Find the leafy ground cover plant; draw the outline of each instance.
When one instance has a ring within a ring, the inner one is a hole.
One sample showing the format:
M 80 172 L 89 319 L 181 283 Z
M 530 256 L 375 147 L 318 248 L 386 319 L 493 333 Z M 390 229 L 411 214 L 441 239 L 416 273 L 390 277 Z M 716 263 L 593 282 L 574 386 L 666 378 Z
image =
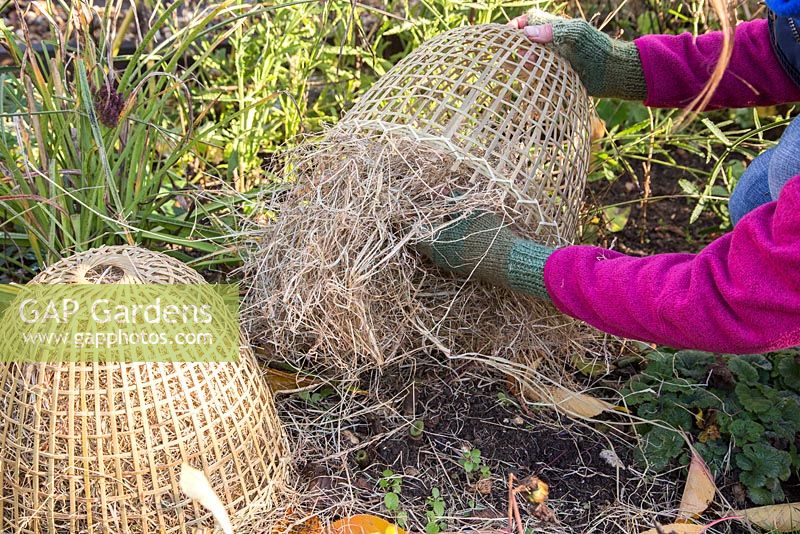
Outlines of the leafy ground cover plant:
M 431 494 L 426 501 L 426 523 L 425 530 L 426 534 L 438 534 L 446 528 L 446 523 L 443 518 L 445 514 L 445 503 L 440 491 L 436 486 L 431 489 Z
M 383 504 L 387 511 L 393 516 L 400 527 L 405 527 L 408 519 L 408 515 L 402 508 L 400 500 L 402 489 L 402 475 L 396 473 L 390 469 L 386 469 L 382 472 L 382 476 L 378 481 L 378 487 L 383 493 Z
M 462 456 L 459 462 L 463 468 L 466 474 L 468 479 L 472 479 L 476 478 L 485 479 L 491 477 L 491 469 L 485 464 L 480 450 L 476 448 L 473 448 L 468 450 L 463 451 Z
M 640 428 L 641 447 L 638 460 L 658 472 L 671 466 L 688 464 L 689 454 L 683 438 L 673 428 L 689 434 L 695 441 L 695 447 L 715 475 L 731 473 L 745 489 L 750 500 L 757 504 L 771 504 L 786 499 L 781 484 L 800 468 L 800 352 L 795 350 L 765 355 L 725 356 L 695 351 L 653 352 L 648 355 L 649 363 L 642 373 L 630 379 L 624 391 L 626 401 L 639 416 L 657 423 Z

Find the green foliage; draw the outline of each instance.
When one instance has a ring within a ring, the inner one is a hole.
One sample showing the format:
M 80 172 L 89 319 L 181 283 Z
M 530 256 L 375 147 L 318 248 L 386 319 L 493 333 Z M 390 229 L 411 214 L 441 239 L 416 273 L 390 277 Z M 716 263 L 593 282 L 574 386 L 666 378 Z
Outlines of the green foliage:
M 504 408 L 508 410 L 520 410 L 520 405 L 513 397 L 502 391 L 497 393 L 497 399 L 500 405 Z
M 302 391 L 297 393 L 297 397 L 311 406 L 320 407 L 325 400 L 336 395 L 335 389 L 329 386 L 324 386 L 314 391 Z
M 0 44 L 10 51 L 16 66 L 0 70 L 0 243 L 0 269 L 24 279 L 63 255 L 104 244 L 135 243 L 158 249 L 166 249 L 197 266 L 238 262 L 230 246 L 242 213 L 249 213 L 259 190 L 275 188 L 273 154 L 299 133 L 319 131 L 324 123 L 333 122 L 381 74 L 429 37 L 448 29 L 474 23 L 502 22 L 531 6 L 531 2 L 389 1 L 379 6 L 306 0 L 269 4 L 240 1 L 203 4 L 204 10 L 192 20 L 179 19 L 183 1 L 148 3 L 155 11 L 144 26 L 145 37 L 133 55 L 117 58 L 113 13 L 122 0 L 110 0 L 99 19 L 100 34 L 89 33 L 90 24 L 74 25 L 68 34 L 53 26 L 55 54 L 35 55 L 18 28 L 0 27 Z M 53 10 L 56 3 L 71 10 L 66 18 L 94 17 L 85 0 L 45 0 L 34 7 Z M 552 9 L 552 1 L 533 1 L 544 9 Z
M 352 5 L 344 3 L 295 2 L 289 6 L 273 10 L 254 10 L 250 17 L 239 19 L 229 30 L 228 48 L 209 51 L 213 44 L 209 42 L 198 43 L 195 59 L 200 60 L 198 101 L 214 104 L 208 115 L 209 142 L 201 150 L 205 158 L 225 173 L 226 178 L 242 192 L 270 177 L 264 169 L 264 159 L 302 132 L 319 130 L 324 123 L 333 123 L 362 85 L 362 76 L 366 85 L 389 67 L 388 62 L 366 49 L 358 49 L 344 44 L 351 40 Z M 374 58 L 371 67 L 357 68 L 356 64 L 364 57 Z M 212 128 L 218 122 L 228 123 L 226 128 Z
M 400 527 L 405 527 L 408 518 L 406 512 L 402 509 L 400 499 L 402 488 L 402 476 L 389 469 L 382 471 L 382 476 L 378 481 L 379 488 L 384 492 L 383 503 L 386 510 L 392 514 Z
M 197 100 L 214 104 L 207 118 L 207 127 L 224 120 L 228 127 L 215 129 L 202 153 L 207 160 L 220 168 L 241 192 L 269 178 L 263 161 L 279 149 L 294 143 L 297 134 L 319 131 L 326 123 L 334 123 L 356 98 L 395 63 L 427 39 L 449 29 L 475 23 L 502 22 L 522 11 L 523 3 L 518 4 L 435 0 L 410 4 L 404 0 L 389 0 L 376 9 L 365 4 L 301 1 L 271 10 L 257 10 L 228 29 L 228 48 L 208 51 L 212 43 L 198 43 L 196 55 L 201 90 L 197 94 Z M 539 2 L 547 8 L 551 2 Z M 257 127 L 260 135 L 252 135 Z
M 636 450 L 638 460 L 645 465 L 656 471 L 664 471 L 674 459 L 679 459 L 681 464 L 688 464 L 688 455 L 684 447 L 684 441 L 678 433 L 670 430 L 659 427 L 654 427 L 653 429 L 645 433 L 642 439 L 641 448 Z
M 738 470 L 739 480 L 747 490 L 750 498 L 755 504 L 768 504 L 785 499 L 780 484 L 800 468 L 796 439 L 800 429 L 800 397 L 797 393 L 797 377 L 800 372 L 800 351 L 787 351 L 766 355 L 723 356 L 695 351 L 655 352 L 648 355 L 648 364 L 642 373 L 630 379 L 624 390 L 628 404 L 643 418 L 664 423 L 689 434 L 695 438 L 697 450 L 715 474 L 722 472 L 729 460 Z M 642 463 L 657 471 L 662 471 L 673 465 L 688 465 L 689 457 L 682 436 L 662 425 L 648 425 L 641 429 L 638 457 Z
M 491 469 L 486 465 L 484 463 L 479 449 L 474 448 L 463 452 L 459 463 L 461 464 L 469 479 L 470 478 L 478 475 L 482 478 L 489 478 L 491 475 Z
M 163 248 L 177 246 L 208 256 L 224 253 L 223 237 L 235 228 L 233 205 L 243 199 L 217 194 L 220 184 L 208 175 L 202 183 L 191 181 L 183 171 L 204 138 L 196 128 L 191 89 L 191 69 L 179 70 L 178 65 L 190 45 L 206 36 L 209 21 L 226 13 L 214 8 L 158 43 L 154 36 L 165 28 L 167 19 L 182 2 L 177 2 L 154 19 L 153 25 L 122 71 L 109 61 L 114 54 L 111 6 L 95 18 L 100 28 L 98 35 L 89 31 L 92 13 L 82 1 L 71 0 L 68 18 L 86 21 L 72 26 L 69 34 L 54 25 L 51 30 L 56 39 L 53 49 L 44 46 L 41 54 L 33 53 L 34 47 L 26 32 L 24 37 L 0 21 L 0 45 L 10 51 L 14 66 L 0 73 L 0 217 L 0 244 L 20 252 L 0 259 L 35 272 L 24 260 L 29 253 L 39 267 L 70 253 L 104 244 L 137 243 Z M 41 2 L 38 7 L 54 9 L 50 2 Z
M 791 459 L 789 453 L 777 449 L 769 445 L 761 443 L 744 445 L 742 452 L 736 456 L 736 464 L 742 470 L 739 476 L 739 480 L 748 490 L 748 495 L 754 503 L 761 505 L 783 500 L 785 497 L 779 482 L 787 480 L 791 473 Z
M 438 534 L 446 529 L 446 523 L 443 518 L 445 514 L 445 503 L 438 487 L 433 487 L 431 491 L 431 496 L 426 499 L 426 521 L 425 530 L 426 534 Z
M 386 0 L 379 8 L 365 3 L 296 1 L 274 4 L 242 1 L 206 4 L 204 13 L 187 22 L 176 18 L 183 1 L 147 3 L 155 9 L 142 44 L 131 57 L 116 58 L 109 8 L 101 18 L 99 35 L 79 30 L 67 35 L 53 29 L 57 54 L 39 56 L 22 51 L 31 47 L 14 28 L 0 28 L 0 43 L 11 52 L 17 66 L 0 71 L 0 240 L 0 269 L 22 268 L 27 276 L 64 254 L 103 244 L 138 243 L 190 259 L 198 266 L 237 262 L 229 242 L 238 229 L 239 214 L 251 211 L 257 190 L 278 187 L 276 152 L 300 134 L 316 132 L 339 117 L 374 80 L 428 38 L 454 27 L 507 20 L 532 7 L 579 17 L 581 5 L 588 12 L 607 13 L 608 6 L 584 2 L 579 6 L 559 1 Z M 695 204 L 694 218 L 710 207 L 726 220 L 725 202 L 746 162 L 772 143 L 764 135 L 787 121 L 774 110 L 715 112 L 677 132 L 674 111 L 648 110 L 641 103 L 600 100 L 597 109 L 609 132 L 598 144 L 589 179 L 611 181 L 634 176 L 651 163 L 672 166 L 686 174 L 680 183 L 687 200 Z M 701 15 L 702 3 L 669 2 L 670 9 L 634 3 L 616 10 L 605 30 L 629 39 L 647 32 L 706 31 L 698 22 L 715 20 Z M 584 237 L 591 240 L 592 228 L 619 230 L 624 225 L 629 205 L 600 206 Z M 72 9 L 69 18 L 85 11 L 85 0 L 66 0 L 57 2 Z M 699 159 L 704 163 L 691 167 L 675 156 L 676 150 Z M 35 3 L 53 8 L 54 0 Z

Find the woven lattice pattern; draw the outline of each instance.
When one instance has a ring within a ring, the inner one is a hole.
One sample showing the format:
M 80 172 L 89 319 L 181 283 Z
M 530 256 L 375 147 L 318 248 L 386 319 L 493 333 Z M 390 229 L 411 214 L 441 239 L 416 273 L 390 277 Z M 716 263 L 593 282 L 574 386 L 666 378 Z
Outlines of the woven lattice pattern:
M 488 178 L 504 184 L 509 192 L 508 205 L 526 213 L 526 226 L 533 227 L 542 241 L 556 245 L 571 242 L 575 236 L 589 162 L 592 105 L 577 75 L 566 61 L 545 47 L 532 44 L 519 32 L 500 25 L 492 24 L 454 29 L 426 42 L 383 76 L 362 96 L 339 126 L 348 131 L 365 129 L 408 134 L 420 141 L 440 146 L 474 169 L 476 180 Z
M 180 466 L 185 462 L 203 471 L 235 522 L 251 505 L 269 511 L 284 482 L 287 446 L 269 390 L 247 345 L 243 343 L 239 363 L 95 363 L 31 364 L 5 363 L 0 366 L 0 471 L 3 477 L 3 498 L 0 504 L 3 532 L 117 532 L 190 533 L 215 524 L 209 512 L 184 496 L 179 488 Z M 130 247 L 105 247 L 65 259 L 42 272 L 32 283 L 205 283 L 199 273 L 165 255 Z

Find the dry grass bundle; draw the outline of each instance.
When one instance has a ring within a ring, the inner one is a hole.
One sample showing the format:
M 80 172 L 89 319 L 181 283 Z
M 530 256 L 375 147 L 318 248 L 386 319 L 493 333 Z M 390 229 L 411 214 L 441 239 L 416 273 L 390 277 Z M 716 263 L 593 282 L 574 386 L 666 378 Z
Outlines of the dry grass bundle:
M 274 348 L 276 354 L 295 363 L 306 357 L 349 372 L 434 348 L 447 354 L 476 353 L 507 356 L 522 352 L 530 360 L 564 350 L 574 335 L 574 323 L 557 315 L 552 308 L 527 297 L 453 278 L 429 266 L 413 251 L 413 244 L 430 239 L 439 229 L 479 209 L 501 210 L 513 228 L 548 244 L 567 244 L 574 236 L 589 157 L 591 104 L 578 78 L 566 62 L 547 49 L 527 42 L 524 36 L 498 24 L 457 29 L 429 41 L 390 70 L 322 141 L 291 153 L 285 174 L 298 185 L 286 194 L 270 200 L 266 209 L 279 214 L 260 234 L 247 269 L 251 286 L 247 299 L 250 334 Z M 452 198 L 454 191 L 463 193 L 455 203 Z
M 530 359 L 561 352 L 590 333 L 545 304 L 528 297 L 454 277 L 427 264 L 414 250 L 413 244 L 430 239 L 439 228 L 488 205 L 503 213 L 518 231 L 531 233 L 519 211 L 509 204 L 503 185 L 458 169 L 455 157 L 402 136 L 351 134 L 338 127 L 320 143 L 304 146 L 293 153 L 290 166 L 299 182 L 296 187 L 271 201 L 267 208 L 280 214 L 262 229 L 248 268 L 249 290 L 245 305 L 252 337 L 271 347 L 275 354 L 298 365 L 304 357 L 350 372 L 433 349 L 449 355 L 475 353 L 509 357 L 522 352 Z M 457 189 L 464 194 L 455 203 L 450 194 Z
M 287 442 L 276 413 L 271 394 L 246 343 L 242 345 L 239 363 L 116 363 L 112 362 L 8 363 L 0 364 L 0 471 L 3 477 L 3 499 L 0 503 L 1 530 L 19 532 L 190 532 L 215 525 L 210 512 L 185 496 L 180 489 L 181 464 L 186 463 L 205 472 L 213 490 L 222 501 L 235 524 L 247 520 L 254 508 L 260 513 L 274 509 L 277 496 L 285 484 Z M 132 247 L 105 247 L 68 258 L 44 270 L 32 283 L 180 283 L 205 284 L 198 272 L 167 256 Z

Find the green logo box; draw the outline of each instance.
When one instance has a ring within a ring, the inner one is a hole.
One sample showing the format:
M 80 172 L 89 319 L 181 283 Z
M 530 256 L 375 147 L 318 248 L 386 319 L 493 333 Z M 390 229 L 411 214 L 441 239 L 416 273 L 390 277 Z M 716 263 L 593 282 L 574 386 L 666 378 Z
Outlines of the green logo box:
M 4 331 L 0 337 L 0 362 L 217 362 L 238 360 L 241 341 L 239 326 L 239 286 L 235 284 L 54 284 L 47 285 L 7 286 L 0 292 L 6 296 L 0 300 L 0 317 Z

